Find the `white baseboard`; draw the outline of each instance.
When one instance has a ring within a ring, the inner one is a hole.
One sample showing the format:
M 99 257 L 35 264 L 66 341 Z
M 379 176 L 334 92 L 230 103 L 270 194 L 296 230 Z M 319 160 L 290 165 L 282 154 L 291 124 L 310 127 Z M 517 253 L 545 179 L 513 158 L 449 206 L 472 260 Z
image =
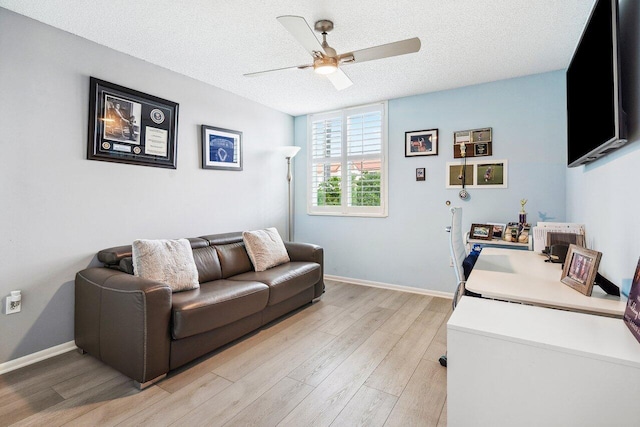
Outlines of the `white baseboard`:
M 390 284 L 379 282 L 370 281 L 330 275 L 325 275 L 324 278 L 328 280 L 338 281 L 357 285 L 380 288 L 424 295 L 444 298 L 453 299 L 454 293 L 443 292 L 400 285 Z
M 0 375 L 12 371 L 38 362 L 67 352 L 77 348 L 74 341 L 71 341 L 31 354 L 0 364 Z

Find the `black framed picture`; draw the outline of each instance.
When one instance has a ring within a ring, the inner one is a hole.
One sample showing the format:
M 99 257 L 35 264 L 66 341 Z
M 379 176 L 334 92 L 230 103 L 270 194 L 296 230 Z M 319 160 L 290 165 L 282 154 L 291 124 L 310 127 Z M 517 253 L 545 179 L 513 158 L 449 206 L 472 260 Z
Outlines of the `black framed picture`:
M 89 131 L 87 159 L 176 169 L 177 145 L 178 104 L 161 98 L 92 77 L 90 83 Z
M 242 163 L 242 132 L 210 126 L 202 125 L 202 168 L 207 169 L 242 171 L 243 168 Z
M 416 181 L 425 181 L 426 178 L 425 173 L 425 168 L 416 168 Z
M 429 156 L 438 155 L 438 129 L 405 132 L 405 157 L 424 156 Z

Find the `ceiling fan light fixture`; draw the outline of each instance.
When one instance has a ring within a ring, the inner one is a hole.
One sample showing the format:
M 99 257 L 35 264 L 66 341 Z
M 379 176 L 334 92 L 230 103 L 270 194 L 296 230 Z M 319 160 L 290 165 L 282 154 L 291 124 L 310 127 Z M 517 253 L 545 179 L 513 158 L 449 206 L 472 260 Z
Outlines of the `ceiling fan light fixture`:
M 334 73 L 338 68 L 338 64 L 336 59 L 331 57 L 322 57 L 324 58 L 319 58 L 314 61 L 314 71 L 318 74 L 324 75 Z

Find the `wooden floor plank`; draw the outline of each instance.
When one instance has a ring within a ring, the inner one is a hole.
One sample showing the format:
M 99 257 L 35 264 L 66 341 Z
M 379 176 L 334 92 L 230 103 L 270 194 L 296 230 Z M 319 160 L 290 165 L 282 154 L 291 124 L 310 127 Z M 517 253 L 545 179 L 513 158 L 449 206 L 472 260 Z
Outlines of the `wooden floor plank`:
M 393 314 L 393 310 L 376 307 L 359 320 L 314 356 L 308 360 L 288 375 L 289 377 L 313 386 L 317 386 L 367 339 L 381 324 Z
M 88 355 L 81 355 L 76 352 L 69 352 L 67 355 L 71 361 L 66 364 L 55 364 L 52 366 L 46 363 L 40 362 L 33 367 L 33 371 L 30 369 L 23 372 L 33 372 L 29 375 L 23 375 L 21 372 L 11 373 L 0 376 L 0 401 L 7 403 L 15 399 L 20 399 L 24 396 L 30 395 L 51 387 L 63 381 L 104 366 L 99 360 Z
M 428 307 L 429 310 L 436 311 L 443 313 L 449 313 L 452 308 L 452 300 L 445 298 L 433 298 Z
M 104 383 L 119 376 L 126 378 L 124 375 L 112 368 L 104 364 L 100 364 L 99 366 L 87 372 L 82 373 L 57 384 L 52 387 L 56 392 L 66 399 L 84 392 L 96 386 Z
M 336 305 L 346 308 L 353 306 L 367 291 L 369 288 L 363 286 L 349 285 L 346 285 L 334 292 L 329 288 L 322 297 L 323 301 L 329 304 Z
M 447 342 L 446 338 L 447 326 L 447 322 L 450 316 L 451 312 L 449 312 L 441 324 L 434 338 L 423 356 L 423 360 L 434 361 L 438 361 L 440 357 L 446 354 L 446 346 Z
M 300 337 L 306 335 L 311 331 L 331 319 L 337 314 L 343 310 L 338 307 L 329 305 L 325 305 L 323 308 L 295 323 L 289 327 L 266 340 L 254 346 L 213 370 L 215 374 L 223 377 L 235 382 L 255 369 L 259 366 L 275 357 L 287 347 L 294 344 Z
M 273 387 L 247 407 L 227 423 L 224 427 L 276 426 L 287 414 L 313 390 L 313 387 L 295 380 L 285 377 Z
M 293 369 L 315 354 L 319 350 L 333 340 L 334 336 L 313 329 L 307 334 L 299 338 L 290 346 L 227 388 L 224 393 L 219 394 L 177 421 L 175 425 L 194 425 L 221 426 L 230 420 L 270 389 L 281 380 Z
M 319 330 L 336 336 L 341 334 L 355 323 L 366 314 L 388 297 L 392 291 L 376 288 L 369 288 L 361 297 L 358 301 L 328 322 L 321 326 Z
M 410 380 L 405 390 L 398 400 L 385 425 L 389 427 L 426 426 L 436 426 L 440 417 L 446 396 L 446 369 L 437 363 L 422 360 Z
M 385 392 L 395 396 L 400 396 L 427 349 L 432 341 L 444 319 L 445 314 L 425 309 L 410 327 L 387 356 L 367 380 L 365 385 Z
M 357 392 L 371 373 L 384 358 L 399 339 L 398 335 L 375 331 L 371 336 L 317 387 L 282 421 L 281 426 L 329 426 Z
M 429 296 L 419 295 L 413 295 L 410 299 L 397 310 L 395 314 L 388 319 L 380 328 L 381 331 L 402 335 L 403 335 L 423 310 L 427 308 L 431 302 L 433 298 Z
M 442 411 L 440 417 L 438 421 L 437 427 L 447 427 L 447 401 L 445 400 Z
M 210 373 L 203 376 L 189 386 L 182 389 L 161 399 L 154 404 L 150 406 L 128 418 L 121 423 L 122 426 L 138 426 L 142 425 L 155 426 L 168 426 L 174 422 L 220 393 L 233 384 L 225 379 Z
M 100 406 L 106 402 L 131 393 L 133 385 L 131 379 L 124 379 L 119 376 L 105 383 L 88 390 L 84 393 L 65 400 L 38 413 L 24 419 L 13 425 L 16 426 L 41 426 L 46 425 L 47 427 L 60 426 Z
M 15 399 L 10 402 L 4 402 L 0 401 L 0 426 L 7 426 L 45 410 L 64 401 L 64 398 L 50 388 L 45 389 L 30 395 L 23 396 L 19 399 Z
M 350 401 L 331 425 L 333 427 L 345 427 L 349 426 L 376 427 L 383 426 L 388 416 L 392 410 L 398 398 L 381 391 L 364 386 L 362 386 L 356 395 Z
M 400 309 L 412 296 L 412 294 L 403 292 L 393 292 L 388 298 L 381 302 L 378 306 L 383 308 L 387 308 L 391 309 L 396 310 Z
M 67 427 L 81 427 L 92 426 L 109 427 L 117 425 L 129 418 L 151 406 L 157 402 L 168 397 L 169 393 L 154 385 L 147 388 L 141 391 L 132 386 L 130 392 L 116 399 L 109 400 L 102 405 L 87 413 L 70 421 L 63 426 Z

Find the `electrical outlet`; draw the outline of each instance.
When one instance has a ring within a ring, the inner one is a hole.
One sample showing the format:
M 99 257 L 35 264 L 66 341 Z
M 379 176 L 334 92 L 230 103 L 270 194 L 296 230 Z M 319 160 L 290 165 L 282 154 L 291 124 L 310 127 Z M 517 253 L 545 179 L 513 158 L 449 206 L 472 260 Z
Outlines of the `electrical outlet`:
M 6 297 L 5 302 L 5 314 L 13 314 L 17 313 L 21 311 L 21 304 L 22 300 L 20 291 L 12 291 L 10 296 Z

